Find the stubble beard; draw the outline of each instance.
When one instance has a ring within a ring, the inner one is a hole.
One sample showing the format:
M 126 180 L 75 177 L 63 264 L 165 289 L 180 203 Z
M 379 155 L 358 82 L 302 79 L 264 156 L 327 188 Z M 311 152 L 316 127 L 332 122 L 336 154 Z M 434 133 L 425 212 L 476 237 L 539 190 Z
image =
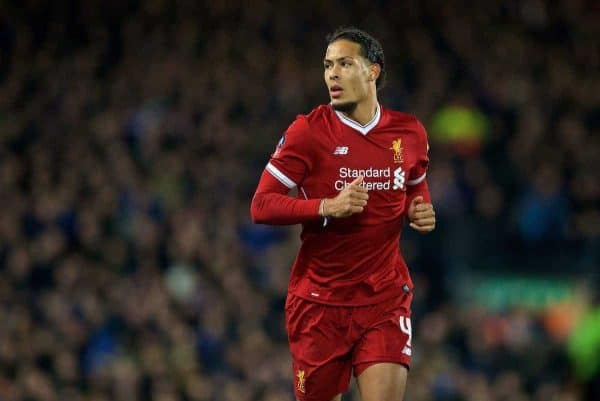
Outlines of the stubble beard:
M 339 111 L 345 113 L 352 113 L 356 108 L 358 103 L 357 102 L 353 102 L 335 103 L 332 102 L 331 105 L 334 110 Z

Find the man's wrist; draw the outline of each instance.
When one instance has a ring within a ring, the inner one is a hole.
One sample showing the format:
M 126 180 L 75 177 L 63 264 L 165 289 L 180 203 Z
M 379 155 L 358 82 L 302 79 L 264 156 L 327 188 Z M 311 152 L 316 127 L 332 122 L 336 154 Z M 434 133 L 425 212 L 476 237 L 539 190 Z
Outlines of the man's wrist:
M 327 217 L 326 210 L 326 206 L 327 198 L 322 198 L 319 207 L 319 215 L 323 217 Z

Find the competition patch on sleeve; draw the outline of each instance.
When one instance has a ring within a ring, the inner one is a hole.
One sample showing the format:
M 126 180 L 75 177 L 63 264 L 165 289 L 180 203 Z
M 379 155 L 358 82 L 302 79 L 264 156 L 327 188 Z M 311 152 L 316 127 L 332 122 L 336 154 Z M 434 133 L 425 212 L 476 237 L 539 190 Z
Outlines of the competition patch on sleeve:
M 276 146 L 276 148 L 272 156 L 273 158 L 277 157 L 285 142 L 285 134 L 284 134 L 279 141 Z

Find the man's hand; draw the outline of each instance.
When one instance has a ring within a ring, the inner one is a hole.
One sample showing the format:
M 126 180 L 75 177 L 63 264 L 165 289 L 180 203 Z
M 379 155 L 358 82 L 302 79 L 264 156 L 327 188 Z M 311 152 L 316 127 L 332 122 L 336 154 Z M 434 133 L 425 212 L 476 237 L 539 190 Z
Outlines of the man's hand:
M 421 233 L 427 233 L 432 231 L 435 227 L 435 212 L 431 203 L 425 203 L 422 196 L 417 196 L 412 201 L 408 209 L 408 215 L 410 222 L 410 227 Z
M 324 216 L 329 216 L 337 218 L 347 217 L 357 213 L 361 213 L 366 205 L 369 197 L 367 189 L 366 189 L 360 185 L 363 181 L 363 176 L 359 176 L 345 188 L 334 198 L 329 198 L 324 200 L 322 210 Z

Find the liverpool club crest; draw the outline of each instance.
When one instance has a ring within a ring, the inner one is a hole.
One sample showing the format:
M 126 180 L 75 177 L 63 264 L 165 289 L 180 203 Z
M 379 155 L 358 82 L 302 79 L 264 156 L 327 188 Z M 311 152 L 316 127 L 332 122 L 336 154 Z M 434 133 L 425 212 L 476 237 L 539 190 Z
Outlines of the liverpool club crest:
M 296 374 L 297 380 L 297 390 L 302 393 L 305 393 L 305 371 L 303 370 L 298 370 Z
M 393 154 L 394 162 L 395 163 L 401 163 L 403 162 L 403 158 L 402 151 L 403 153 L 402 143 L 400 137 L 392 142 L 392 147 L 389 149 L 393 150 L 394 156 Z

